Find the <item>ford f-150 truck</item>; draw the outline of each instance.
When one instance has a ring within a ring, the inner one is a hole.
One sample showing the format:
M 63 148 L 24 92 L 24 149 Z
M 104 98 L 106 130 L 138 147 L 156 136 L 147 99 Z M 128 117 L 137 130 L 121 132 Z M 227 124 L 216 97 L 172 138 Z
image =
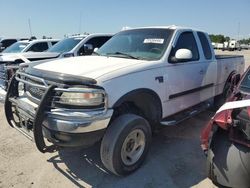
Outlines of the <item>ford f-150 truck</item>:
M 112 34 L 108 34 L 94 33 L 96 34 L 82 35 L 77 35 L 68 37 L 60 41 L 53 46 L 45 52 L 39 52 L 41 53 L 34 52 L 26 52 L 29 49 L 33 47 L 32 46 L 25 51 L 26 53 L 12 53 L 4 54 L 0 55 L 0 101 L 4 102 L 6 92 L 8 85 L 10 79 L 18 68 L 20 63 L 27 63 L 37 61 L 43 61 L 41 60 L 47 61 L 52 60 L 58 58 L 71 57 L 76 56 L 91 55 L 94 49 L 95 48 L 99 48 L 108 40 L 112 37 Z M 25 44 L 25 40 L 14 44 L 13 48 L 16 49 L 15 46 L 17 46 Z M 7 52 L 11 52 L 11 48 L 10 50 Z
M 44 152 L 52 151 L 53 146 L 64 147 L 90 146 L 101 140 L 100 155 L 104 166 L 111 172 L 117 175 L 126 175 L 134 171 L 141 166 L 148 152 L 153 131 L 160 125 L 168 126 L 177 124 L 181 121 L 196 114 L 209 106 L 212 102 L 221 103 L 230 90 L 228 86 L 233 76 L 242 74 L 244 69 L 244 58 L 240 56 L 215 56 L 207 33 L 193 29 L 174 26 L 166 27 L 150 27 L 124 30 L 115 35 L 91 56 L 67 58 L 44 63 L 28 67 L 23 70 L 19 70 L 11 80 L 5 102 L 5 109 L 6 117 L 10 125 L 15 128 L 34 141 L 39 151 Z M 53 145 L 46 144 L 44 138 L 50 141 Z

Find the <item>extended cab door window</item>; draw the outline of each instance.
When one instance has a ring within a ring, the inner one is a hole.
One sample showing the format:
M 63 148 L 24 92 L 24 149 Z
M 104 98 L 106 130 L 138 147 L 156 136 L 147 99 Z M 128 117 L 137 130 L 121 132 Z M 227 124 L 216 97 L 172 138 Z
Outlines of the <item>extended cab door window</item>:
M 194 61 L 198 61 L 199 59 L 199 55 L 198 48 L 196 42 L 196 41 L 192 32 L 183 32 L 179 37 L 177 42 L 174 48 L 172 48 L 169 58 L 169 62 L 172 63 L 187 62 Z M 192 58 L 190 59 L 184 60 L 186 59 L 178 60 L 177 60 L 175 56 L 177 51 L 180 49 L 187 49 L 191 51 L 192 53 Z
M 40 42 L 42 43 L 37 43 L 32 46 L 28 49 L 28 51 L 37 52 L 42 52 L 48 49 L 48 43 L 46 42 Z
M 207 38 L 205 34 L 201 32 L 197 32 L 199 39 L 201 43 L 203 52 L 206 59 L 209 60 L 212 58 L 212 54 L 210 46 Z

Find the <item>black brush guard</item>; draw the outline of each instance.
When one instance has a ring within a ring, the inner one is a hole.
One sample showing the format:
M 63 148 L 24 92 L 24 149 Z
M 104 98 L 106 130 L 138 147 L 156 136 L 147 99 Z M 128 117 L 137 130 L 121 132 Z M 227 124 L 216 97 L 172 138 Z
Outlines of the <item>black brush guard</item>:
M 54 93 L 54 89 L 58 86 L 52 85 L 50 85 L 46 90 L 44 95 L 43 96 L 37 109 L 35 109 L 35 113 L 33 118 L 31 118 L 29 122 L 30 122 L 33 130 L 33 133 L 34 141 L 38 150 L 43 153 L 47 152 L 51 152 L 55 151 L 56 147 L 55 145 L 47 146 L 45 142 L 42 129 L 42 125 L 45 115 L 44 111 L 50 111 L 49 106 L 51 106 L 52 98 L 52 97 Z M 5 108 L 5 114 L 8 122 L 10 126 L 17 129 L 24 134 L 20 129 L 22 129 L 20 127 L 15 125 L 15 121 L 13 113 L 13 102 L 15 102 L 17 97 L 18 97 L 18 85 L 19 81 L 16 78 L 16 76 L 13 76 L 10 82 L 9 88 L 8 88 L 6 96 L 4 108 Z

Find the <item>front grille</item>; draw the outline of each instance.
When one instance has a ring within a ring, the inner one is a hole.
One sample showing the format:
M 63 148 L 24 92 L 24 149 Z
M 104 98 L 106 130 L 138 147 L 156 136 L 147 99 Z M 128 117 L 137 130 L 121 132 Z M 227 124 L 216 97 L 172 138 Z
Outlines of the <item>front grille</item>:
M 30 96 L 38 100 L 41 100 L 43 95 L 45 94 L 45 89 L 40 88 L 32 85 L 26 84 L 25 85 L 25 92 Z M 28 83 L 40 84 L 42 84 L 34 80 L 27 78 L 26 77 L 26 81 L 30 82 Z
M 7 89 L 8 77 L 7 69 L 5 68 L 5 64 L 0 64 L 0 87 L 5 90 Z
M 31 101 L 37 104 L 39 104 L 46 91 L 49 87 L 52 84 L 56 84 L 58 87 L 54 89 L 51 104 L 48 106 L 52 109 L 56 109 L 73 110 L 82 110 L 86 111 L 91 110 L 106 110 L 107 108 L 106 103 L 107 105 L 107 96 L 103 89 L 97 89 L 85 87 L 85 91 L 83 91 L 77 87 L 75 88 L 71 86 L 65 85 L 60 84 L 44 80 L 44 79 L 38 77 L 32 76 L 22 72 L 17 72 L 16 77 L 17 81 L 19 81 L 18 92 L 19 90 L 19 95 L 21 98 L 22 94 L 24 97 L 28 97 Z M 101 93 L 102 95 L 102 103 L 99 105 L 93 105 L 95 104 L 95 100 L 90 101 L 90 105 L 86 106 L 87 105 L 81 106 L 73 105 L 66 103 L 60 102 L 61 95 L 65 92 L 69 92 L 94 93 Z
M 19 93 L 22 93 L 32 101 L 38 104 L 42 98 L 45 93 L 46 90 L 49 86 L 45 80 L 41 78 L 35 77 L 24 73 L 18 72 L 17 73 L 16 78 L 19 82 Z M 23 92 L 20 91 L 23 90 Z M 21 83 L 23 84 L 20 84 Z

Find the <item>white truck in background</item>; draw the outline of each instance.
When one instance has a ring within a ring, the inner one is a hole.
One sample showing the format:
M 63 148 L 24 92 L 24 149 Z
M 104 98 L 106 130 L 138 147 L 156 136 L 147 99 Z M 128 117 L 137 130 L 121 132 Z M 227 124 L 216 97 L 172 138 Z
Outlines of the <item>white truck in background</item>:
M 48 46 L 46 46 L 46 51 L 42 50 L 41 49 L 39 53 L 35 52 L 31 52 L 35 45 L 39 45 L 40 47 L 45 46 L 41 44 L 47 41 L 45 40 L 40 40 L 30 41 L 29 43 L 25 41 L 21 41 L 14 44 L 10 47 L 6 49 L 7 53 L 3 53 L 0 57 L 0 101 L 3 103 L 8 86 L 8 84 L 10 79 L 18 68 L 19 68 L 19 64 L 23 63 L 27 64 L 36 61 L 49 61 L 57 58 L 61 58 L 77 56 L 90 55 L 93 53 L 94 48 L 99 48 L 107 41 L 113 36 L 113 34 L 95 33 L 97 34 L 82 35 L 78 35 L 70 36 L 60 41 L 53 46 L 48 44 L 50 48 L 48 50 Z M 18 53 L 14 53 L 18 50 L 14 50 L 18 47 L 23 46 L 23 50 Z M 53 42 L 51 38 L 48 42 Z
M 202 31 L 175 26 L 166 27 L 151 27 L 130 29 L 119 32 L 106 43 L 93 56 L 66 58 L 48 62 L 37 65 L 33 64 L 24 69 L 20 69 L 12 79 L 5 99 L 5 114 L 9 124 L 34 141 L 39 151 L 44 152 L 52 151 L 53 146 L 73 147 L 84 146 L 88 147 L 101 140 L 100 156 L 104 166 L 111 172 L 117 175 L 126 175 L 138 169 L 144 161 L 150 146 L 152 132 L 160 125 L 167 126 L 176 125 L 181 121 L 198 113 L 213 103 L 220 104 L 231 91 L 232 82 L 244 72 L 244 56 L 215 56 L 208 34 Z M 45 144 L 44 137 L 51 142 L 51 147 Z
M 28 40 L 24 40 L 18 41 L 11 45 L 1 52 L 0 57 L 7 55 L 9 55 L 17 53 L 32 52 L 42 52 L 47 50 L 57 43 L 60 40 L 58 39 L 30 39 Z
M 240 43 L 236 40 L 230 40 L 229 43 L 229 47 L 228 45 L 229 50 L 234 51 L 235 50 L 239 50 L 240 52 L 241 48 Z
M 231 40 L 224 42 L 223 49 L 221 50 L 226 50 L 233 51 L 237 50 L 241 51 L 242 49 L 241 45 L 240 44 L 237 40 L 231 39 L 233 40 Z

